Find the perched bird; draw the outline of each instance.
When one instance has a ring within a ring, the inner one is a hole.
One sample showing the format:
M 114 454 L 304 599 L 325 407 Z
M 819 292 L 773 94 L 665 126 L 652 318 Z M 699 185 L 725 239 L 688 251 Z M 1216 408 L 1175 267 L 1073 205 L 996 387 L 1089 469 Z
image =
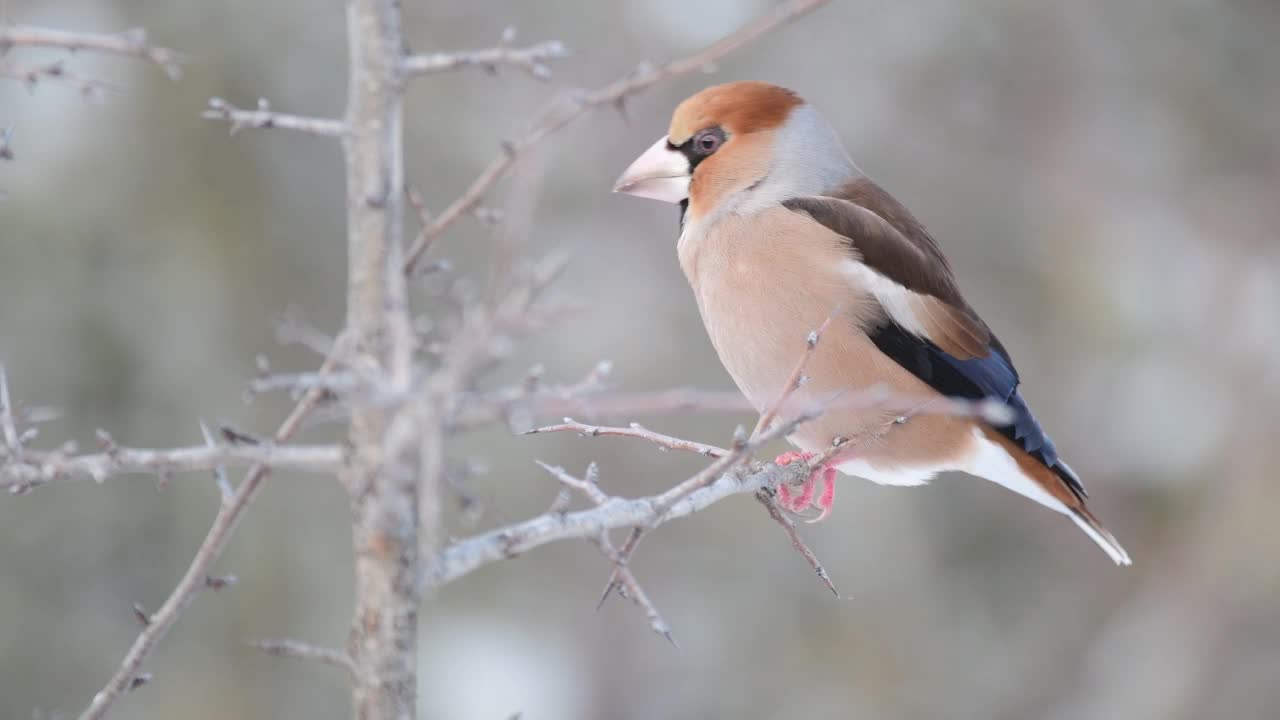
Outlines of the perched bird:
M 780 455 L 779 464 L 812 457 L 839 444 L 841 449 L 795 493 L 787 487 L 779 489 L 779 500 L 793 513 L 815 506 L 823 519 L 832 507 L 835 470 L 888 485 L 922 485 L 942 471 L 960 471 L 991 480 L 1069 517 L 1118 564 L 1130 565 L 1129 555 L 1088 509 L 1082 481 L 1062 459 L 1018 391 L 1019 377 L 1008 352 L 960 293 L 950 265 L 927 230 L 904 206 L 862 173 L 850 159 L 835 131 L 812 107 L 790 90 L 760 82 L 736 82 L 707 88 L 678 105 L 667 133 L 621 174 L 614 191 L 681 204 L 678 255 L 719 358 L 744 395 L 761 412 L 776 400 L 804 349 L 804 337 L 837 312 L 806 365 L 807 382 L 797 389 L 792 403 L 820 403 L 846 391 L 879 386 L 905 398 L 996 399 L 1011 411 L 1012 423 L 998 426 L 979 418 L 919 413 L 902 422 L 901 410 L 834 403 L 819 418 L 799 426 L 787 439 L 803 452 Z

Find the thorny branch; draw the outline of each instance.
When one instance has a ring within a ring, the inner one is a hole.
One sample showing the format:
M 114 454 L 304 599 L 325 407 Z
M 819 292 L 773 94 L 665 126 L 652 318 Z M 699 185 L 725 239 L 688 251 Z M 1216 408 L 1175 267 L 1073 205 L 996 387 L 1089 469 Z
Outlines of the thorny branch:
M 223 552 L 245 509 L 249 506 L 269 471 L 268 465 L 258 464 L 251 467 L 229 501 L 224 502 L 186 572 L 159 610 L 150 617 L 150 622 L 139 634 L 114 675 L 94 697 L 90 705 L 80 716 L 80 720 L 94 720 L 104 717 L 113 703 L 133 686 L 142 664 L 155 645 L 180 616 L 200 589 L 209 587 L 210 569 Z M 273 439 L 277 444 L 287 442 L 297 432 L 303 420 L 319 401 L 323 394 L 319 389 L 309 392 L 301 399 L 275 432 Z M 334 350 L 321 366 L 321 372 L 330 371 L 337 363 L 342 343 L 335 343 Z
M 586 539 L 600 551 L 602 555 L 612 563 L 622 592 L 644 611 L 652 630 L 675 645 L 675 641 L 670 627 L 646 593 L 633 573 L 617 553 L 607 530 Z M 609 502 L 610 497 L 599 488 L 598 468 L 593 462 L 588 467 L 583 479 L 576 478 L 560 467 L 555 467 L 539 462 L 540 466 L 561 482 L 567 491 L 576 491 L 584 495 L 598 507 Z M 552 512 L 564 513 L 563 508 Z
M 0 56 L 5 55 L 10 49 L 20 47 L 37 47 L 63 49 L 71 52 L 92 51 L 144 59 L 158 66 L 173 80 L 181 79 L 183 57 L 173 50 L 148 44 L 146 29 L 138 28 L 114 34 L 78 32 L 24 25 L 0 26 Z
M 775 500 L 775 495 L 771 488 L 767 487 L 756 492 L 755 497 L 765 508 L 771 518 L 784 529 L 793 547 L 806 561 L 817 575 L 836 597 L 841 597 L 829 575 L 814 553 L 807 545 L 799 535 L 794 522 L 779 506 Z
M 651 524 L 655 527 L 697 512 L 731 496 L 755 492 L 782 482 L 795 483 L 803 480 L 808 471 L 801 462 L 782 467 L 770 464 L 741 477 L 731 472 L 719 475 L 710 482 L 667 505 L 671 491 L 656 495 L 630 499 L 612 497 L 606 502 L 590 509 L 556 514 L 550 513 L 492 530 L 454 543 L 442 551 L 426 580 L 430 586 L 437 587 L 456 580 L 488 564 L 516 556 L 551 542 L 573 539 L 588 539 L 610 530 Z M 658 512 L 665 505 L 665 511 Z

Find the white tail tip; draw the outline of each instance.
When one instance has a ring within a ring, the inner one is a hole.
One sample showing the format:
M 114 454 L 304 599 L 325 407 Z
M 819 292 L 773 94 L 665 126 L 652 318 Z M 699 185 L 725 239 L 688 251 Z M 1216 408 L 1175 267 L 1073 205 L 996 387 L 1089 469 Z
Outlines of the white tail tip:
M 1132 562 L 1128 554 L 1113 536 L 1104 528 L 1089 518 L 1077 512 L 1071 512 L 1069 516 L 1079 528 L 1083 531 L 1103 549 L 1118 566 L 1130 566 Z

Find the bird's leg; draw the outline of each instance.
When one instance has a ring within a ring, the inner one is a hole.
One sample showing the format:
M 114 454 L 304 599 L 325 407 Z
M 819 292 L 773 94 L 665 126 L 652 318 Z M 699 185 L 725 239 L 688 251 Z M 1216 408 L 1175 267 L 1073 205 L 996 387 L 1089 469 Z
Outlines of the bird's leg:
M 809 476 L 800 486 L 799 494 L 795 496 L 789 484 L 784 483 L 778 486 L 778 497 L 781 507 L 793 513 L 799 513 L 811 507 L 819 509 L 819 515 L 807 521 L 813 523 L 822 521 L 830 514 L 834 501 L 836 467 L 829 461 L 827 464 L 813 470 Z M 797 460 L 808 461 L 814 457 L 814 453 L 792 451 L 778 456 L 774 461 L 777 466 L 784 467 Z M 819 475 L 822 482 L 822 489 L 815 499 Z
M 793 497 L 791 487 L 788 483 L 780 483 L 777 488 L 777 493 L 778 501 L 782 508 L 789 511 L 793 503 Z
M 800 492 L 799 496 L 793 496 L 791 487 L 785 483 L 778 486 L 778 495 L 781 506 L 785 509 L 794 513 L 802 511 L 810 506 L 815 490 L 814 472 L 800 485 Z M 775 457 L 774 463 L 780 467 L 785 467 L 798 460 L 807 461 L 813 457 L 814 453 L 791 451 Z
M 812 505 L 820 510 L 820 515 L 806 521 L 810 523 L 822 522 L 830 513 L 834 502 L 834 495 L 836 468 L 831 465 L 825 465 L 820 471 L 822 475 L 823 487 L 822 493 Z

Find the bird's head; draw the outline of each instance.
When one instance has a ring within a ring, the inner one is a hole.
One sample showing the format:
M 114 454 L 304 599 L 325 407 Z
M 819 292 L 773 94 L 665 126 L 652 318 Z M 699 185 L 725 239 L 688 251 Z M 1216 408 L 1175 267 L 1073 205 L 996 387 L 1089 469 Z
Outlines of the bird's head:
M 717 210 L 735 207 L 752 200 L 779 201 L 805 193 L 818 193 L 839 185 L 857 172 L 830 126 L 793 91 L 763 82 L 743 81 L 709 87 L 682 102 L 675 110 L 668 132 L 633 162 L 616 182 L 614 191 L 674 203 L 688 202 L 689 217 L 698 218 Z

